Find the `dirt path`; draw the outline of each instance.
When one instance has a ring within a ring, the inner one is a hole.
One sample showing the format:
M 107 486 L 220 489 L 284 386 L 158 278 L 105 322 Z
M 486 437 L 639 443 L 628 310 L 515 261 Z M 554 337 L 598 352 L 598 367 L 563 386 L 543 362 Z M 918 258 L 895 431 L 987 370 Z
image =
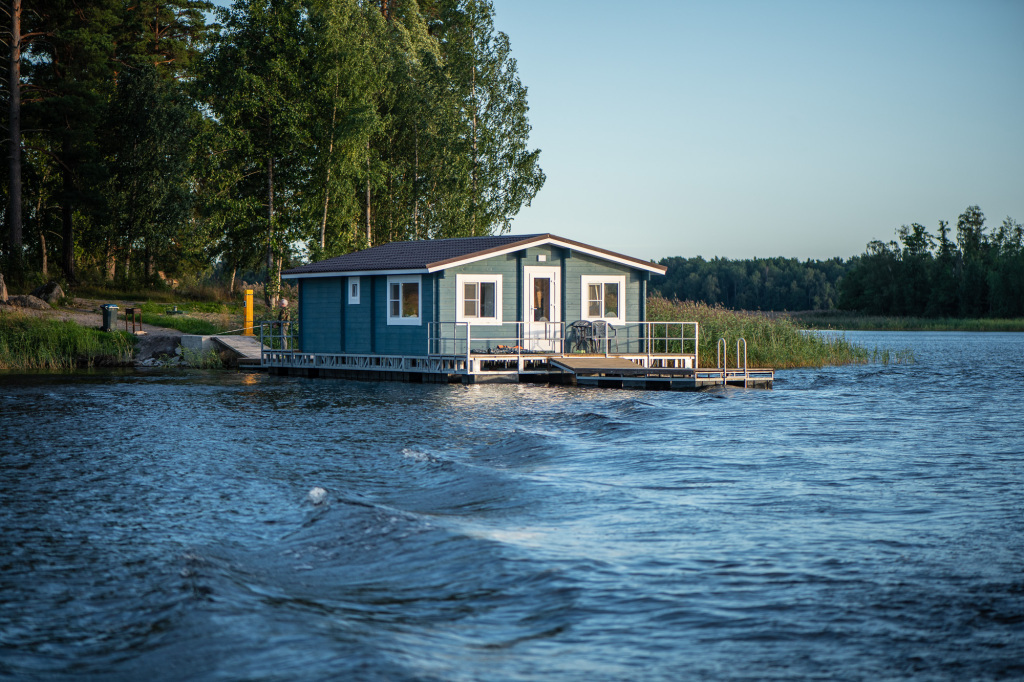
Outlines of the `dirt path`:
M 8 308 L 8 310 L 16 310 L 26 315 L 51 319 L 71 321 L 82 326 L 99 329 L 102 323 L 101 304 L 114 303 L 119 307 L 119 314 L 123 314 L 126 307 L 139 307 L 138 303 L 127 301 L 115 301 L 74 298 L 71 306 L 39 310 L 28 308 Z M 175 335 L 180 336 L 183 332 L 173 329 L 146 324 L 141 329 L 149 335 Z M 124 320 L 119 320 L 117 329 L 124 329 Z

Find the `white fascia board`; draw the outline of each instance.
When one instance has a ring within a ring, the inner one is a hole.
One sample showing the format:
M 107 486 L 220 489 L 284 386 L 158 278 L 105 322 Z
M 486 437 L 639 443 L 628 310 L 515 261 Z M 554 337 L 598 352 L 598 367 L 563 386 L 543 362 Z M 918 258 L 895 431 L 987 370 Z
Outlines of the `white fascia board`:
M 626 265 L 634 268 L 646 270 L 658 274 L 664 274 L 660 266 L 654 264 L 650 264 L 640 261 L 617 257 L 605 252 L 596 249 L 592 249 L 577 243 L 572 243 L 564 242 L 557 238 L 547 239 L 547 241 L 558 246 L 587 254 L 601 259 Z
M 547 245 L 553 245 L 587 254 L 603 260 L 619 263 L 633 268 L 645 270 L 658 274 L 665 274 L 659 266 L 617 257 L 595 249 L 588 248 L 577 243 L 566 242 L 557 238 L 545 237 L 535 241 L 526 243 L 519 243 L 507 248 L 489 252 L 483 255 L 469 256 L 460 260 L 429 268 L 424 271 L 431 273 L 511 253 L 533 247 Z
M 405 275 L 428 274 L 428 270 L 420 268 L 418 269 L 392 270 L 348 271 L 327 272 L 317 273 L 282 274 L 282 279 L 319 278 L 328 277 L 346 277 L 363 276 L 386 275 Z

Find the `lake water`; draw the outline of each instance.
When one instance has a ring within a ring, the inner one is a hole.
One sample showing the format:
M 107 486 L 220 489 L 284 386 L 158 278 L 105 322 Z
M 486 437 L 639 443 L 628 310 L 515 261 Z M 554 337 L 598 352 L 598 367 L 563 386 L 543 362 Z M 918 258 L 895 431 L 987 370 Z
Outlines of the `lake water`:
M 695 394 L 532 386 L 437 386 L 272 377 L 255 373 L 105 373 L 0 377 L 0 679 L 133 680 L 627 680 L 836 678 L 1002 679 L 1024 677 L 1024 334 L 855 333 L 866 345 L 915 349 L 919 362 L 779 372 L 775 391 L 721 389 Z M 315 485 L 329 491 L 319 507 L 306 498 Z

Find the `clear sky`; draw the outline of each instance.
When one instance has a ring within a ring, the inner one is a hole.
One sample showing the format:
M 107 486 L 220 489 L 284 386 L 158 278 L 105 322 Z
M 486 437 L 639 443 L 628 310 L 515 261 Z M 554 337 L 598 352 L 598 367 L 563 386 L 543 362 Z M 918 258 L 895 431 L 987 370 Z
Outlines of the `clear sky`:
M 512 233 L 552 233 L 645 258 L 672 256 L 843 258 L 861 253 L 871 239 L 891 239 L 899 225 L 920 222 L 935 234 L 939 219 L 954 221 L 967 205 L 979 204 L 994 228 L 1008 215 L 1024 223 L 1024 0 L 802 2 L 543 0 L 494 0 L 497 29 L 508 33 L 521 78 L 529 90 L 532 147 L 539 147 L 547 181 L 535 201 L 514 220 Z

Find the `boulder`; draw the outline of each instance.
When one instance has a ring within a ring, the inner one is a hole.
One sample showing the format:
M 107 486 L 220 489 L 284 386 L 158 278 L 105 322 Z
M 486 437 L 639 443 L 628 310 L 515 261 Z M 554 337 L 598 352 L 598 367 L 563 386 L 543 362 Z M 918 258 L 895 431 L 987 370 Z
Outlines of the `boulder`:
M 4 274 L 0 273 L 0 303 L 7 303 L 9 298 L 8 293 L 4 279 L 3 275 Z
M 151 359 L 158 359 L 162 357 L 175 357 L 177 348 L 181 343 L 181 335 L 168 335 L 152 334 L 138 337 L 135 347 L 135 359 L 137 363 Z
M 46 284 L 39 287 L 32 291 L 31 295 L 43 300 L 50 304 L 54 304 L 64 297 L 64 293 L 58 282 L 51 281 Z
M 15 296 L 10 296 L 8 302 L 13 305 L 26 308 L 30 308 L 44 310 L 50 309 L 50 305 L 41 299 L 33 295 L 17 295 Z

